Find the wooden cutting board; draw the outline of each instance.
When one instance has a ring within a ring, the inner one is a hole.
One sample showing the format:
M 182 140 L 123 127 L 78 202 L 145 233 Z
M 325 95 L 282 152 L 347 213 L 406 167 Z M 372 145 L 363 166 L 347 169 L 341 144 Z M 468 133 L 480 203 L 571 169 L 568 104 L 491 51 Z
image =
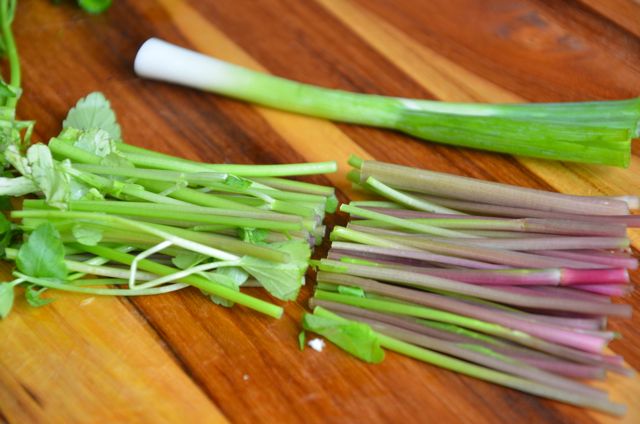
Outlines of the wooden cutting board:
M 67 110 L 79 98 L 96 89 L 104 92 L 117 110 L 126 142 L 186 157 L 214 162 L 261 163 L 338 160 L 342 168 L 334 175 L 311 178 L 312 182 L 337 185 L 342 202 L 353 196 L 345 179 L 347 155 L 351 154 L 519 185 L 582 194 L 640 194 L 640 159 L 634 156 L 629 170 L 524 159 L 428 144 L 388 131 L 332 123 L 259 108 L 192 90 L 135 78 L 131 62 L 139 45 L 152 35 L 240 64 L 306 82 L 360 92 L 461 101 L 520 102 L 626 98 L 640 95 L 640 4 L 635 0 L 540 1 L 536 0 L 319 0 L 115 1 L 108 13 L 96 17 L 85 14 L 68 1 L 56 7 L 51 1 L 21 0 L 14 25 L 23 65 L 24 93 L 19 110 L 20 118 L 37 120 L 35 139 L 46 140 L 57 133 Z M 630 406 L 627 416 L 620 420 L 490 385 L 393 354 L 380 365 L 366 365 L 329 345 L 323 353 L 297 349 L 298 322 L 312 288 L 306 287 L 298 302 L 286 305 L 284 318 L 274 321 L 240 307 L 229 310 L 214 306 L 195 290 L 142 299 L 99 298 L 55 293 L 56 302 L 35 310 L 19 299 L 11 316 L 0 323 L 0 420 L 12 423 L 194 422 L 443 422 L 504 423 L 523 422 L 640 422 L 640 387 L 636 378 L 611 377 L 602 385 L 611 390 L 613 398 Z M 636 317 L 610 324 L 625 337 L 611 346 L 635 368 L 640 366 L 639 298 L 636 293 L 624 300 L 634 305 Z

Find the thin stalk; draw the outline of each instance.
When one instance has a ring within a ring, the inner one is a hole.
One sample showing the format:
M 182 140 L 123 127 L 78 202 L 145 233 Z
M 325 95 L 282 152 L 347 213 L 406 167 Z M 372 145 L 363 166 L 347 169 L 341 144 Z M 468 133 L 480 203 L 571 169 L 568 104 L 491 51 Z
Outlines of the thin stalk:
M 4 0 L 0 4 L 0 30 L 2 34 L 2 40 L 4 47 L 5 54 L 7 55 L 9 64 L 10 76 L 9 81 L 10 85 L 16 89 L 20 89 L 21 85 L 21 72 L 18 52 L 14 37 L 11 28 L 12 19 L 11 4 L 15 6 L 15 2 L 11 2 Z M 15 108 L 18 100 L 18 96 L 6 99 L 5 106 L 9 108 Z
M 251 256 L 262 259 L 280 263 L 284 263 L 289 262 L 290 258 L 289 254 L 270 247 L 255 244 L 242 241 L 235 238 L 217 234 L 199 232 L 160 224 L 145 222 L 146 225 L 188 240 L 212 247 L 224 248 L 224 250 L 235 255 L 244 256 Z M 143 243 L 148 247 L 164 240 L 159 236 L 128 229 L 124 230 L 116 228 L 110 225 L 90 224 L 83 224 L 102 229 L 102 241 L 116 242 L 119 244 L 138 244 Z M 69 238 L 67 238 L 65 232 L 61 232 L 64 240 L 75 240 L 74 234 L 69 234 Z
M 369 188 L 378 194 L 386 198 L 410 208 L 433 213 L 454 214 L 464 214 L 461 212 L 447 208 L 412 195 L 396 190 L 389 186 L 370 176 L 366 181 L 365 187 Z
M 528 233 L 495 230 L 465 230 L 464 233 L 481 238 L 521 238 L 525 235 L 527 238 L 548 237 L 548 234 Z M 362 221 L 352 220 L 347 224 L 347 228 L 371 234 L 406 236 L 405 237 L 419 237 L 422 235 L 415 233 L 409 233 L 398 230 L 394 230 L 369 226 L 357 225 Z
M 470 260 L 453 256 L 441 255 L 410 248 L 411 247 L 400 248 L 334 241 L 332 244 L 332 252 L 346 252 L 350 254 L 356 253 L 358 256 L 375 260 L 382 258 L 402 264 L 411 264 L 417 261 L 452 266 L 458 266 L 476 269 L 498 269 L 503 268 L 502 266 L 479 261 Z
M 549 371 L 556 374 L 574 378 L 603 379 L 605 375 L 604 368 L 590 365 L 578 364 L 502 340 L 458 326 L 428 320 L 385 314 L 334 302 L 315 299 L 311 299 L 309 305 L 313 310 L 317 305 L 345 316 L 350 315 L 377 320 L 416 332 L 452 342 L 478 345 L 519 360 L 535 367 Z
M 411 271 L 472 284 L 495 286 L 532 286 L 536 285 L 549 286 L 565 285 L 569 286 L 580 285 L 623 285 L 629 283 L 629 275 L 627 270 L 623 268 L 612 269 L 582 270 L 562 268 L 542 269 L 505 269 L 491 270 L 469 269 L 455 269 L 412 267 L 401 264 L 397 266 Z M 379 265 L 393 267 L 393 263 L 387 262 Z
M 86 212 L 68 212 L 44 210 L 23 210 L 19 211 L 12 211 L 11 217 L 16 218 L 32 218 L 55 219 L 74 219 L 80 222 L 84 220 L 89 223 L 100 222 L 109 225 L 109 224 L 123 228 L 128 228 L 132 229 L 160 237 L 165 240 L 170 241 L 177 246 L 221 260 L 235 260 L 240 257 L 218 249 L 178 237 L 174 235 L 137 221 L 128 220 L 117 216 Z
M 459 373 L 495 383 L 528 393 L 584 407 L 600 410 L 615 415 L 623 415 L 627 409 L 623 405 L 615 404 L 599 397 L 587 396 L 576 394 L 531 381 L 479 366 L 422 348 L 382 334 L 378 333 L 378 338 L 382 347 L 389 349 L 401 354 Z M 316 308 L 313 313 L 327 318 L 340 319 L 340 317 L 320 308 Z
M 366 323 L 382 334 L 429 349 L 446 354 L 519 377 L 585 396 L 591 396 L 607 399 L 606 392 L 545 371 L 541 369 L 531 366 L 524 361 L 503 355 L 491 349 L 474 344 L 455 343 L 438 339 L 387 323 L 367 318 L 362 318 L 355 315 L 341 314 L 347 318 Z
M 585 210 L 594 215 L 627 215 L 629 211 L 627 203 L 623 201 L 582 196 L 574 196 L 513 186 L 419 169 L 375 161 L 365 160 L 361 168 L 361 182 L 365 182 L 371 176 L 394 188 L 413 191 L 421 193 L 492 204 L 567 213 Z
M 284 218 L 285 215 L 272 219 L 273 215 L 243 211 L 219 209 L 194 206 L 184 206 L 160 204 L 153 204 L 138 202 L 112 201 L 94 201 L 78 200 L 69 202 L 69 210 L 80 212 L 95 212 L 142 217 L 148 217 L 166 219 L 174 219 L 178 216 L 181 221 L 210 224 L 230 225 L 239 227 L 262 228 L 285 231 L 302 229 L 300 220 Z M 47 207 L 43 201 L 31 200 L 24 203 L 24 207 L 31 209 Z
M 100 165 L 84 164 L 73 164 L 73 167 L 79 170 L 95 174 L 103 175 L 107 175 L 154 180 L 174 183 L 181 180 L 188 182 L 190 184 L 204 185 L 212 183 L 222 183 L 228 178 L 228 174 L 210 172 L 188 173 L 173 171 L 124 167 L 117 167 Z
M 632 310 L 629 305 L 615 304 L 608 304 L 579 300 L 553 298 L 544 296 L 520 295 L 514 287 L 509 287 L 508 290 L 470 284 L 438 277 L 391 268 L 366 266 L 322 259 L 320 270 L 325 263 L 330 268 L 342 273 L 354 276 L 374 279 L 412 287 L 424 290 L 441 290 L 514 306 L 581 313 L 622 316 L 630 316 Z
M 638 260 L 630 255 L 619 256 L 609 254 L 606 252 L 578 251 L 569 251 L 548 250 L 544 251 L 538 251 L 539 254 L 546 256 L 569 259 L 584 262 L 590 262 L 596 264 L 604 265 L 611 268 L 624 268 L 634 270 L 638 268 Z
M 413 248 L 442 255 L 447 255 L 518 268 L 549 268 L 566 267 L 586 269 L 602 268 L 589 263 L 570 260 L 514 251 L 466 246 L 448 243 L 425 240 L 403 240 L 401 244 L 393 240 L 391 236 L 380 237 L 356 231 L 342 227 L 336 226 L 331 234 L 332 240 L 346 240 L 364 244 L 376 245 L 382 247 L 409 249 Z
M 251 180 L 276 189 L 311 194 L 329 198 L 335 195 L 335 189 L 334 187 L 293 180 L 277 177 L 255 177 Z
M 620 297 L 625 296 L 633 292 L 634 286 L 629 284 L 625 285 L 596 284 L 592 284 L 588 285 L 583 285 L 575 286 L 576 289 L 582 290 L 606 296 L 615 297 Z
M 533 320 L 524 314 L 520 315 L 465 302 L 450 297 L 382 284 L 372 280 L 365 280 L 361 278 L 344 278 L 339 274 L 323 273 L 318 277 L 319 281 L 350 286 L 356 285 L 367 292 L 433 308 L 495 324 L 514 330 L 520 331 L 543 340 L 598 354 L 610 339 L 614 338 L 608 333 L 590 333 L 582 330 L 567 328 Z M 413 294 L 414 298 L 410 298 Z
M 93 288 L 80 286 L 73 284 L 66 284 L 47 279 L 27 276 L 18 272 L 14 272 L 15 275 L 33 284 L 51 289 L 80 293 L 96 295 L 113 296 L 138 296 L 155 295 L 167 293 L 179 290 L 184 288 L 189 285 L 179 283 L 152 288 L 135 290 L 126 289 Z
M 465 239 L 461 238 L 455 239 L 436 237 L 425 237 L 431 240 L 459 244 L 498 249 L 524 251 L 566 250 L 575 249 L 624 249 L 629 247 L 629 239 L 625 237 L 576 237 L 553 236 L 549 237 L 496 239 L 488 238 L 471 238 Z M 400 239 L 396 235 L 395 239 Z M 571 258 L 578 260 L 578 258 Z
M 150 154 L 150 150 L 127 144 L 123 144 L 118 147 L 122 154 L 137 166 L 144 168 L 154 168 L 187 172 L 212 172 L 230 174 L 242 177 L 280 177 L 322 174 L 336 172 L 337 166 L 336 161 L 309 163 L 266 165 L 253 164 L 249 165 L 227 164 L 207 164 L 174 157 L 157 152 Z
M 341 204 L 340 210 L 354 216 L 354 215 L 363 218 L 370 219 L 393 226 L 422 233 L 440 236 L 456 238 L 466 238 L 470 236 L 465 233 L 446 229 L 399 218 L 381 213 L 345 204 Z
M 600 223 L 581 221 L 530 218 L 510 219 L 478 217 L 470 217 L 466 216 L 462 218 L 457 217 L 443 218 L 416 218 L 402 219 L 413 223 L 451 229 L 502 230 L 519 232 L 575 236 L 595 236 L 622 237 L 626 236 L 626 226 L 622 224 Z M 358 225 L 382 228 L 399 228 L 398 224 L 391 224 L 378 219 L 374 220 L 357 220 Z
M 195 275 L 190 275 L 180 279 L 181 281 L 200 289 L 208 293 L 213 294 L 255 310 L 275 318 L 280 318 L 283 312 L 282 308 L 278 306 L 247 295 L 229 288 L 215 281 L 215 274 L 211 274 L 209 279 Z M 136 257 L 104 246 L 95 246 L 75 245 L 74 247 L 78 248 L 98 256 L 104 257 L 113 261 L 130 265 Z M 181 270 L 147 260 L 142 260 L 137 263 L 139 268 L 152 273 L 163 276 L 173 274 Z
M 463 327 L 518 343 L 524 346 L 577 362 L 589 364 L 605 364 L 603 356 L 548 342 L 520 331 L 514 330 L 504 326 L 439 310 L 426 307 L 377 299 L 362 298 L 317 290 L 313 298 L 340 303 L 380 312 L 420 318 L 457 325 Z
M 640 216 L 636 215 L 588 215 L 567 211 L 561 213 L 541 210 L 488 204 L 486 203 L 469 201 L 424 195 L 416 195 L 421 198 L 428 201 L 448 207 L 461 210 L 468 213 L 487 216 L 496 216 L 518 218 L 544 218 L 570 220 L 624 224 L 630 227 L 636 227 L 640 226 Z

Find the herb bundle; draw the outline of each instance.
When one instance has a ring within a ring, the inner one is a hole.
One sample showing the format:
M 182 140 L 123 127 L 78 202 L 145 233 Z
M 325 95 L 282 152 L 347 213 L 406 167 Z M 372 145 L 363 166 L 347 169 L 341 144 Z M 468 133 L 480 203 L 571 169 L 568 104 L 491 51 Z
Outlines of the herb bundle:
M 320 334 L 369 363 L 383 360 L 383 347 L 448 369 L 540 396 L 615 414 L 624 414 L 625 407 L 611 402 L 606 393 L 576 380 L 603 378 L 607 372 L 631 374 L 620 356 L 604 352 L 608 343 L 620 335 L 606 329 L 608 317 L 629 317 L 632 307 L 609 300 L 632 291 L 627 270 L 637 268 L 638 262 L 630 253 L 626 228 L 640 226 L 639 220 L 628 211 L 638 206 L 635 196 L 607 197 L 571 196 L 483 181 L 352 157 L 349 178 L 360 187 L 385 197 L 379 201 L 355 201 L 340 208 L 352 218 L 346 227 L 335 226 L 330 236 L 333 242 L 327 258 L 316 262 L 318 286 L 310 303 L 316 310 L 304 317 L 303 328 Z
M 421 139 L 453 145 L 540 158 L 628 167 L 630 159 L 631 140 L 640 135 L 640 98 L 624 100 L 564 103 L 496 104 L 449 103 L 438 101 L 392 97 L 355 93 L 309 85 L 261 73 L 179 47 L 152 37 L 141 46 L 135 59 L 135 71 L 139 76 L 171 82 L 221 94 L 265 106 L 332 120 L 397 130 Z
M 304 279 L 312 246 L 324 236 L 323 218 L 326 211 L 334 212 L 337 202 L 332 188 L 287 179 L 282 177 L 335 171 L 334 162 L 278 165 L 229 165 L 203 164 L 158 153 L 122 143 L 119 126 L 107 100 L 99 93 L 91 93 L 70 110 L 60 135 L 51 139 L 49 145 L 33 144 L 24 151 L 16 142 L 6 148 L 6 161 L 12 168 L 2 180 L 0 195 L 33 195 L 23 201 L 21 210 L 12 211 L 10 216 L 20 224 L 3 220 L 5 256 L 16 263 L 15 280 L 2 284 L 0 316 L 6 317 L 11 308 L 14 286 L 25 286 L 28 302 L 37 306 L 50 301 L 39 297 L 42 292 L 51 289 L 99 295 L 135 296 L 166 293 L 190 286 L 198 287 L 216 303 L 228 306 L 237 303 L 274 317 L 281 316 L 283 308 L 240 292 L 242 284 L 260 285 L 279 300 L 294 300 Z M 13 236 L 11 232 L 23 232 L 20 237 Z

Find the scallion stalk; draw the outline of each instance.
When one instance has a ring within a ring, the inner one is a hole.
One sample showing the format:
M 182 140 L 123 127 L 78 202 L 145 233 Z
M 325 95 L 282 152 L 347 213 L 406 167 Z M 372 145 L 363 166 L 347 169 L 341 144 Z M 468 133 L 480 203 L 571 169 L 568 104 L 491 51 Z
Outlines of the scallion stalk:
M 640 99 L 577 103 L 488 105 L 453 103 L 362 94 L 330 89 L 304 84 L 258 72 L 222 61 L 151 37 L 139 48 L 134 65 L 135 72 L 140 76 L 179 84 L 232 97 L 265 106 L 338 121 L 375 126 L 402 131 L 419 138 L 443 143 L 521 155 L 552 159 L 627 166 L 630 158 L 630 140 L 638 136 L 638 123 L 640 119 Z

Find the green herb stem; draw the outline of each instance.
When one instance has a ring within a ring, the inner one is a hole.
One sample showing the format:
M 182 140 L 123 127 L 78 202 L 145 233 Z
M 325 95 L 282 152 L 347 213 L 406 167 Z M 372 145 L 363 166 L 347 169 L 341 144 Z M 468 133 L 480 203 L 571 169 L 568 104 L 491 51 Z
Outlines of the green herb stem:
M 275 318 L 280 318 L 283 312 L 282 308 L 272 304 L 236 291 L 216 282 L 215 281 L 215 274 L 211 275 L 212 280 L 195 275 L 190 275 L 179 280 L 189 284 L 206 292 L 245 306 Z M 107 258 L 113 261 L 130 265 L 136 257 L 104 246 L 96 246 L 74 245 L 74 247 L 86 251 L 95 255 Z M 138 262 L 138 268 L 162 276 L 170 275 L 178 272 L 181 270 L 144 259 Z

